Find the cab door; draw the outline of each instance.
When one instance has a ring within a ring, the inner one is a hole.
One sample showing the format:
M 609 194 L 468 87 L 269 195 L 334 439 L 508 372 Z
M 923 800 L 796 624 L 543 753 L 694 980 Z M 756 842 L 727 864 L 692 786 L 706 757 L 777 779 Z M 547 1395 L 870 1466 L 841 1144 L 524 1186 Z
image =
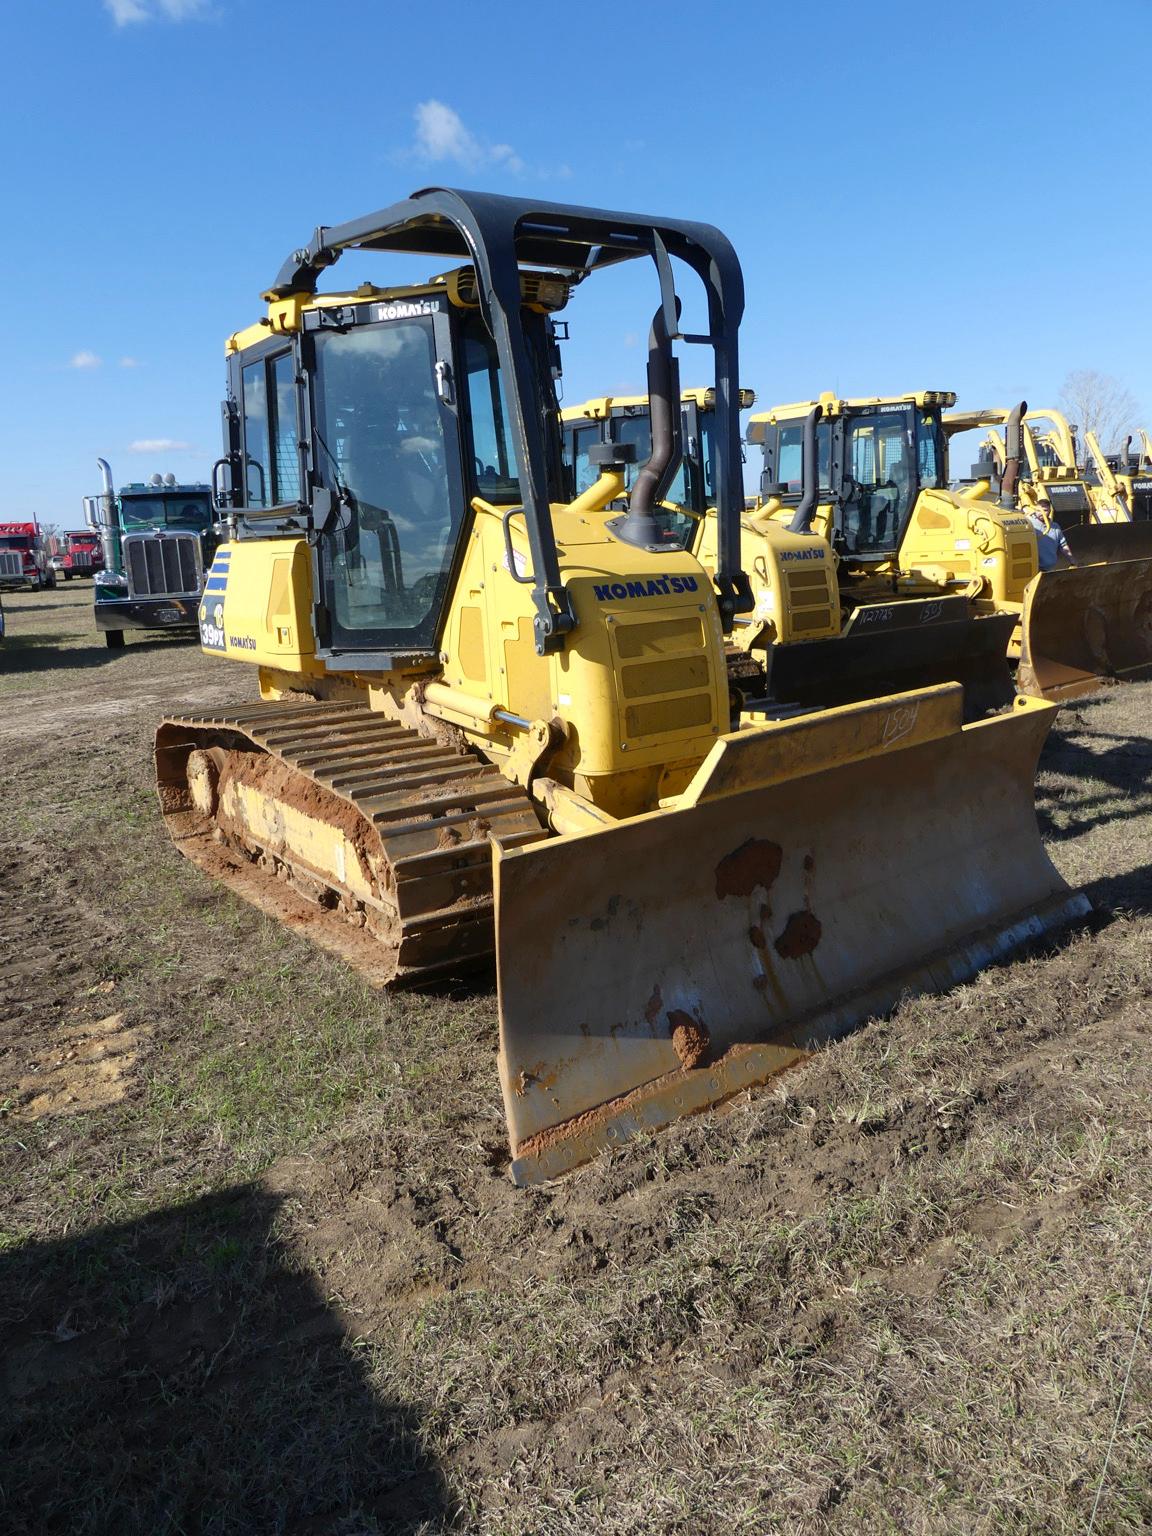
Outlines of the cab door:
M 435 657 L 468 510 L 461 467 L 452 324 L 446 301 L 434 298 L 321 308 L 306 314 L 302 356 L 309 381 L 310 476 L 314 527 L 317 655 L 365 667 L 391 669 L 395 657 Z

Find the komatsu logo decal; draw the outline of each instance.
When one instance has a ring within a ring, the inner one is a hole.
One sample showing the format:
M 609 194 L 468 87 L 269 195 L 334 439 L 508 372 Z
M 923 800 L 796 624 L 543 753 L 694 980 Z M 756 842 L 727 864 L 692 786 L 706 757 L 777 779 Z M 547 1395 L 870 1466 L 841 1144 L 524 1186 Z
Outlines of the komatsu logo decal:
M 372 306 L 372 318 L 377 321 L 419 318 L 440 312 L 439 301 L 429 300 L 418 301 L 400 301 L 379 304 Z
M 800 560 L 815 560 L 820 561 L 824 559 L 825 551 L 821 548 L 813 548 L 809 549 L 781 550 L 780 555 L 781 561 Z
M 616 582 L 609 584 L 594 584 L 593 590 L 597 601 L 622 600 L 632 598 L 644 598 L 696 592 L 699 585 L 695 577 L 665 576 L 642 581 Z

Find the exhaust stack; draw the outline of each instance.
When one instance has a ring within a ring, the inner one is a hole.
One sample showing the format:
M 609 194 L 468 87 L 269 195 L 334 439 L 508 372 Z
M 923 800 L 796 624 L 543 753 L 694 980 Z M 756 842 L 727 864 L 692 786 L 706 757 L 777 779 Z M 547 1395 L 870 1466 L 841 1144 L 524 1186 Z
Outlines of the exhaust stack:
M 663 541 L 656 515 L 656 507 L 665 494 L 682 460 L 683 452 L 681 422 L 679 367 L 673 353 L 662 306 L 656 311 L 650 328 L 647 379 L 652 453 L 638 471 L 631 491 L 627 513 L 610 525 L 615 535 L 626 542 L 639 547 L 659 546 Z
M 822 405 L 816 404 L 805 419 L 802 436 L 802 494 L 789 528 L 793 533 L 810 533 L 819 497 L 818 425 L 823 415 Z
M 1009 414 L 1005 422 L 1005 460 L 1001 477 L 999 504 L 1004 509 L 1015 509 L 1018 505 L 1017 489 L 1022 455 L 1022 422 L 1027 409 L 1027 401 L 1021 401 Z
M 105 569 L 110 572 L 118 570 L 120 566 L 119 532 L 115 492 L 111 470 L 107 461 L 101 457 L 96 460 L 102 476 L 102 493 L 99 499 L 99 529 Z

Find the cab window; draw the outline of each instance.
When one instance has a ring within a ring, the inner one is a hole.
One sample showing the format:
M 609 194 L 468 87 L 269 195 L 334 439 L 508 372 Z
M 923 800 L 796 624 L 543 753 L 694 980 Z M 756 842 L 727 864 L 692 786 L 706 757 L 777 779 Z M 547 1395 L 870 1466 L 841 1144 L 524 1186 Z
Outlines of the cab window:
M 245 476 L 245 502 L 248 507 L 262 508 L 270 505 L 271 489 L 269 471 L 270 465 L 268 419 L 267 383 L 264 359 L 260 359 L 244 367 L 242 371 L 243 391 Z
M 776 480 L 787 485 L 789 495 L 799 495 L 803 489 L 803 436 L 804 424 L 802 421 L 779 426 Z M 831 424 L 822 419 L 817 428 L 819 490 L 830 489 Z
M 881 558 L 895 553 L 916 493 L 916 476 L 913 455 L 914 432 L 911 407 L 894 411 L 869 412 L 849 417 L 841 531 L 851 552 Z
M 362 639 L 372 632 L 407 631 L 409 644 L 428 644 L 434 634 L 456 543 L 442 407 L 436 389 L 434 340 L 431 317 L 317 332 L 315 339 L 314 404 L 319 479 L 334 493 L 340 509 L 325 543 L 325 578 L 336 641 Z
M 278 354 L 270 363 L 272 416 L 271 435 L 275 450 L 272 457 L 274 505 L 279 505 L 300 500 L 300 479 L 298 450 L 295 363 L 291 352 Z
M 496 344 L 479 316 L 468 316 L 463 324 L 463 353 L 471 432 L 474 481 L 477 492 L 484 500 L 497 505 L 520 505 L 522 500 L 517 465 L 503 380 L 499 370 Z

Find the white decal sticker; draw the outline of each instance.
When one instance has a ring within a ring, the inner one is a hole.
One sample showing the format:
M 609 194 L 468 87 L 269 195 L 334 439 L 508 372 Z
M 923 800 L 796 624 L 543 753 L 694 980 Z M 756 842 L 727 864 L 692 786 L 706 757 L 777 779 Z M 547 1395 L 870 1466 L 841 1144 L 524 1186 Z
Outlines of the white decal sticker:
M 377 321 L 418 318 L 440 312 L 440 304 L 436 300 L 425 300 L 385 303 L 373 305 L 371 310 L 372 318 Z

